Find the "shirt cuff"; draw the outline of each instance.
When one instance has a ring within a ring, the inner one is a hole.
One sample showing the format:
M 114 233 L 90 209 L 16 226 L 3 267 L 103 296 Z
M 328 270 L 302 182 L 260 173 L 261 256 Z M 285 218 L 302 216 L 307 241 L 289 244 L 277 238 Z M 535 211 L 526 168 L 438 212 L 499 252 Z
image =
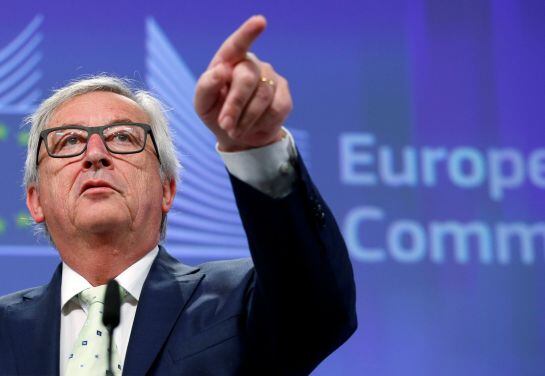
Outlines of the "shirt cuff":
M 236 152 L 226 152 L 220 151 L 216 143 L 216 149 L 223 160 L 229 173 L 263 193 L 268 195 L 273 198 L 281 198 L 286 196 L 291 192 L 293 183 L 296 179 L 296 173 L 293 164 L 297 154 L 293 137 L 287 129 L 283 128 L 286 134 L 281 140 L 267 146 Z

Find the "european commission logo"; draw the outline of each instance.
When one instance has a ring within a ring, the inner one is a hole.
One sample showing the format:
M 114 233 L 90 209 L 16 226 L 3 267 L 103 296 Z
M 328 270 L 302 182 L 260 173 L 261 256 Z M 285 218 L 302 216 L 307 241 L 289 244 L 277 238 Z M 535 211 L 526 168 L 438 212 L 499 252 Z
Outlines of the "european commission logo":
M 27 25 L 16 31 L 10 39 L 0 45 L 0 157 L 3 161 L 2 167 L 3 181 L 1 190 L 4 197 L 12 197 L 13 199 L 4 200 L 0 206 L 0 254 L 7 253 L 19 253 L 13 248 L 13 244 L 33 244 L 34 240 L 31 235 L 29 216 L 23 200 L 19 199 L 22 195 L 20 185 L 21 181 L 20 173 L 28 139 L 28 132 L 20 127 L 22 117 L 31 112 L 42 96 L 42 92 L 39 86 L 42 76 L 41 64 L 43 59 L 42 48 L 43 35 L 42 28 L 44 17 L 37 14 Z
M 39 65 L 43 57 L 40 48 L 43 37 L 40 28 L 43 22 L 43 16 L 37 15 L 15 38 L 0 50 L 0 114 L 20 115 L 24 115 L 32 111 L 42 94 L 38 86 L 40 80 L 42 75 Z
M 172 209 L 168 216 L 167 241 L 169 251 L 180 256 L 217 257 L 248 257 L 247 243 L 224 164 L 215 150 L 215 139 L 195 113 L 192 100 L 197 79 L 159 25 L 151 16 L 145 20 L 146 82 L 149 89 L 162 100 L 168 109 L 167 116 L 171 124 L 173 136 L 183 167 L 180 186 Z M 0 114 L 25 115 L 32 111 L 43 94 L 37 86 L 42 73 L 38 66 L 43 57 L 39 47 L 43 37 L 40 28 L 43 22 L 43 16 L 36 16 L 17 37 L 0 51 Z M 0 254 L 47 254 L 42 247 L 30 247 L 34 240 L 27 230 L 28 240 L 23 247 L 8 246 L 0 233 Z M 310 163 L 310 148 L 308 132 L 290 128 L 302 156 Z M 19 182 L 14 182 L 14 186 L 20 193 Z

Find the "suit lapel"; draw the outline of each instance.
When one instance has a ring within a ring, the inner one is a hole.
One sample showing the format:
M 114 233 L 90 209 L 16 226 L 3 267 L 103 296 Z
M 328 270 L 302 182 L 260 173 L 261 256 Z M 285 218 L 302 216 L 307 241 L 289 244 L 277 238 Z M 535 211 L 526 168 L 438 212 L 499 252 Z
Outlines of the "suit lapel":
M 161 246 L 160 251 L 153 264 L 143 287 L 131 333 L 123 373 L 127 374 L 144 374 L 149 370 L 169 335 L 173 326 L 204 275 L 197 273 L 199 269 L 183 265 L 166 253 Z
M 17 369 L 19 374 L 59 374 L 59 348 L 60 326 L 60 301 L 62 265 L 58 266 L 49 284 L 40 288 L 32 290 L 23 297 L 23 301 L 8 308 L 8 314 L 10 337 L 13 343 L 13 347 L 16 358 Z

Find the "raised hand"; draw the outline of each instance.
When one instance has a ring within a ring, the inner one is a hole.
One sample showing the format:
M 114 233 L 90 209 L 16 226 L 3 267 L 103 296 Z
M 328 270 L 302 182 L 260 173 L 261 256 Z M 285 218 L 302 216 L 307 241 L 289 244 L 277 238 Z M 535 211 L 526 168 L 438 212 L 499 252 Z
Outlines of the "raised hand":
M 261 61 L 249 51 L 252 44 L 267 26 L 264 16 L 252 16 L 227 38 L 216 53 L 205 72 L 201 76 L 197 83 L 195 98 L 195 108 L 200 117 L 217 138 L 221 151 L 235 151 L 264 146 L 281 139 L 283 135 L 282 126 L 292 107 L 292 100 L 286 79 L 276 73 L 271 64 Z

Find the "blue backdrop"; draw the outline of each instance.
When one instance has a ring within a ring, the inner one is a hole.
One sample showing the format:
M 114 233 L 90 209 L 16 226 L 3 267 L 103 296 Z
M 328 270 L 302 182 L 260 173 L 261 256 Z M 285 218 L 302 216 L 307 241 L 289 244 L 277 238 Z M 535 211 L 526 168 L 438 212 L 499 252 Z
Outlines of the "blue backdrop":
M 2 175 L 0 210 L 0 294 L 47 282 L 59 259 L 46 241 L 34 238 L 20 184 L 28 134 L 21 121 L 50 90 L 82 75 L 106 72 L 132 78 L 159 95 L 168 106 L 184 169 L 180 190 L 169 223 L 167 247 L 186 263 L 247 255 L 246 244 L 222 164 L 213 151 L 214 140 L 193 113 L 191 104 L 195 79 L 203 71 L 220 43 L 250 14 L 265 13 L 270 25 L 253 50 L 289 79 L 296 107 L 288 123 L 319 187 L 333 209 L 347 241 L 355 271 L 360 328 L 350 340 L 316 370 L 315 375 L 545 375 L 545 220 L 545 150 L 543 146 L 545 109 L 545 3 L 541 1 L 425 0 L 298 2 L 283 0 L 267 3 L 200 0 L 173 3 L 122 1 L 59 1 L 45 5 L 11 2 L 0 5 L 0 160 Z

